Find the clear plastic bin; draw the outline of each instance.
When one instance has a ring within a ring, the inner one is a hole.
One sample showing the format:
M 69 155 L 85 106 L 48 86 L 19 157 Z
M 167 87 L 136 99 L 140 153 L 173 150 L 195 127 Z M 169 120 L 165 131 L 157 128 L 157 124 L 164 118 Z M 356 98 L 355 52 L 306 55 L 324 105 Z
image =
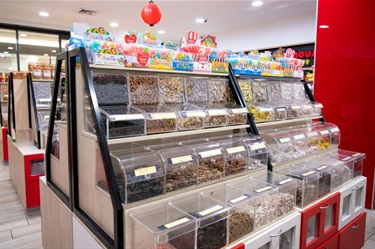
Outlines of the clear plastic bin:
M 107 139 L 121 138 L 124 137 L 144 135 L 145 133 L 145 118 L 143 113 L 139 110 L 128 105 L 117 105 L 113 106 L 100 106 L 101 122 L 102 126 L 106 134 Z M 95 131 L 93 123 L 89 121 L 88 125 L 91 126 L 93 131 Z
M 248 105 L 249 112 L 250 112 L 252 116 L 255 123 L 258 123 L 271 121 L 273 120 L 274 112 L 273 108 L 267 107 L 264 102 L 264 105 L 262 105 L 258 103 L 259 104 L 256 104 Z
M 177 116 L 175 112 L 171 109 L 164 105 L 139 105 L 135 106 L 131 106 L 138 109 L 146 115 L 146 134 L 152 134 L 170 132 L 177 132 Z
M 228 126 L 236 125 L 240 125 L 247 124 L 247 120 L 248 112 L 247 108 L 239 106 L 233 105 L 229 105 L 227 111 L 228 109 Z
M 160 75 L 159 78 L 159 91 L 160 103 L 165 104 L 182 104 L 184 101 L 185 96 L 184 91 L 184 76 L 172 75 Z
M 367 156 L 363 153 L 350 151 L 343 150 L 339 150 L 337 154 L 346 156 L 341 160 L 344 160 L 348 166 L 349 165 L 352 164 L 352 160 L 350 159 L 354 158 L 355 160 L 353 167 L 353 178 L 359 177 L 362 176 L 363 168 L 363 161 L 366 157 Z M 350 157 L 352 158 L 347 158 Z
M 294 178 L 298 180 L 296 200 L 296 206 L 302 208 L 312 202 L 318 199 L 319 187 L 319 172 L 316 171 L 308 167 L 305 167 L 304 162 L 300 162 L 298 163 L 294 163 L 289 165 L 281 166 L 276 168 L 276 173 L 280 173 Z
M 308 99 L 306 97 L 306 93 L 304 88 L 304 84 L 303 86 L 302 82 L 295 82 L 293 85 L 293 99 L 296 100 L 304 100 Z
M 159 102 L 158 80 L 158 76 L 143 74 L 137 75 L 129 75 L 129 79 L 128 81 L 129 87 L 130 103 L 133 105 L 141 105 L 158 104 Z
M 283 120 L 287 119 L 287 107 L 281 102 L 275 102 L 277 103 L 272 103 L 270 106 L 272 107 L 274 112 L 273 119 L 274 120 Z
M 240 138 L 244 141 L 249 152 L 250 158 L 248 166 L 249 171 L 264 167 L 267 167 L 268 163 L 268 151 L 265 143 L 263 139 L 258 136 L 250 136 L 247 134 L 241 134 L 237 135 L 233 135 Z
M 288 101 L 292 101 L 293 99 L 293 94 L 294 84 L 289 82 L 281 82 L 280 84 L 281 92 L 281 96 L 282 100 Z
M 194 151 L 198 158 L 198 184 L 215 180 L 222 178 L 224 175 L 226 162 L 225 161 L 224 150 L 218 142 L 203 140 L 205 139 L 198 139 L 196 140 L 190 140 L 181 142 L 181 144 L 188 146 Z
M 150 146 L 148 149 L 157 152 L 161 156 L 163 160 L 165 165 L 166 183 L 166 192 L 170 192 L 196 185 L 197 183 L 197 178 L 198 168 L 197 159 L 196 155 L 193 150 L 186 146 L 179 145 L 175 143 L 166 144 Z
M 313 115 L 318 115 L 316 116 L 322 115 L 323 104 L 322 106 L 322 104 L 318 102 L 314 102 L 313 104 L 314 108 Z
M 306 131 L 307 130 L 299 128 L 293 127 L 291 127 L 288 131 L 293 141 L 294 149 L 294 153 L 293 157 L 295 158 L 299 158 L 306 155 L 310 153 L 309 149 L 307 136 Z
M 251 80 L 239 79 L 238 82 L 240 88 L 245 101 L 248 103 L 252 103 L 253 101 L 253 93 L 251 85 Z
M 302 108 L 299 104 L 293 103 L 287 103 L 286 106 L 287 112 L 286 117 L 287 115 L 287 119 L 293 119 L 298 118 L 303 116 L 302 113 Z
M 268 101 L 274 102 L 276 101 L 280 101 L 282 100 L 281 89 L 281 83 L 278 81 L 269 81 L 267 84 L 268 97 Z
M 300 104 L 301 108 L 301 115 L 304 117 L 309 117 L 314 115 L 315 111 L 314 105 L 308 102 L 305 102 Z
M 306 129 L 307 140 L 308 138 L 309 149 L 311 152 L 312 153 L 314 152 L 323 150 L 325 147 L 325 145 L 323 144 L 321 145 L 322 140 L 321 137 L 317 131 L 308 127 Z
M 278 131 L 274 130 L 276 131 L 272 131 L 261 133 L 261 135 L 262 139 L 267 143 L 267 147 L 269 154 L 271 163 L 274 164 L 278 164 L 286 162 L 292 160 L 294 157 L 294 146 L 293 141 L 291 137 L 287 131 Z
M 333 167 L 330 167 L 324 164 L 329 160 L 327 159 L 325 155 L 321 155 L 314 158 L 309 158 L 305 160 L 305 165 L 313 170 L 320 173 L 319 174 L 319 185 L 318 196 L 319 198 L 331 192 L 332 186 L 333 171 Z
M 210 78 L 208 81 L 209 99 L 210 103 L 217 103 L 226 104 L 228 100 L 228 90 L 229 92 L 228 85 L 228 80 L 223 78 L 224 79 L 218 78 Z
M 338 145 L 336 146 L 340 145 L 340 139 L 341 135 L 340 130 L 337 125 L 336 125 L 332 123 L 324 123 L 324 124 L 329 130 L 331 134 L 331 144 Z
M 173 205 L 185 212 L 198 219 L 198 228 L 196 242 L 196 248 L 207 249 L 216 249 L 224 247 L 227 245 L 227 232 L 228 220 L 230 213 L 230 207 L 221 202 L 210 197 L 202 193 L 197 194 L 193 194 L 175 199 L 171 201 Z
M 313 124 L 311 128 L 313 129 L 311 130 L 317 131 L 320 136 L 320 150 L 326 150 L 330 148 L 331 142 L 332 141 L 331 137 L 331 133 L 329 129 L 323 124 L 321 123 L 316 123 L 318 124 Z
M 267 89 L 268 82 L 263 80 L 254 80 L 253 79 L 252 84 L 253 102 L 265 102 L 268 100 Z
M 162 203 L 160 204 L 156 204 L 148 205 L 146 210 L 142 209 L 135 210 L 129 213 L 130 225 L 133 228 L 129 232 L 131 235 L 127 241 L 127 247 L 132 248 L 159 249 L 167 249 L 180 248 L 195 249 L 195 240 L 197 229 L 197 219 L 173 206 L 171 203 Z
M 186 77 L 185 82 L 185 93 L 187 102 L 195 104 L 196 103 L 208 103 L 209 101 L 208 84 L 208 78 L 204 77 Z
M 206 104 L 205 111 L 206 115 L 205 122 L 204 124 L 205 128 L 218 127 L 223 127 L 227 126 L 228 118 L 229 113 L 225 105 L 220 103 L 215 103 L 207 105 Z
M 131 149 L 111 152 L 111 158 L 115 173 L 116 180 L 122 200 L 125 204 L 127 204 L 143 200 L 164 194 L 165 184 L 165 179 L 164 164 L 160 156 L 155 152 L 141 148 L 136 149 Z M 101 179 L 97 179 L 99 187 L 101 187 L 105 190 L 106 182 Z
M 102 70 L 92 70 L 93 83 L 97 99 L 99 105 L 112 105 L 127 104 L 129 103 L 128 88 L 128 84 L 127 80 L 128 76 L 126 73 L 122 73 L 118 71 Z

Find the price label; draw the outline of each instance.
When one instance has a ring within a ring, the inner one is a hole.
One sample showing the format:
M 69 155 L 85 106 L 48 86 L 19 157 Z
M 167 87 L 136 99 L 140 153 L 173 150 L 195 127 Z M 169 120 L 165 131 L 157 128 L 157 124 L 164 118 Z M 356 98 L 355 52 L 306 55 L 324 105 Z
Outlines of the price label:
M 40 102 L 50 102 L 51 100 L 51 98 L 41 98 L 37 100 Z
M 302 108 L 299 106 L 291 106 L 291 109 L 295 110 L 300 109 Z
M 300 175 L 305 176 L 307 176 L 312 174 L 316 172 L 314 171 L 309 171 Z
M 288 137 L 284 138 L 280 138 L 279 141 L 281 143 L 291 142 L 290 141 L 292 140 Z
M 205 158 L 213 156 L 220 155 L 222 154 L 221 149 L 216 149 L 214 150 L 207 151 L 201 152 L 199 153 L 201 157 L 201 158 Z
M 173 164 L 177 164 L 186 162 L 191 161 L 193 160 L 191 155 L 186 155 L 188 156 L 183 156 L 179 157 L 171 158 L 170 159 L 172 163 Z
M 312 109 L 312 106 L 308 105 L 303 105 L 303 108 L 308 109 Z
M 326 135 L 329 134 L 329 131 L 327 130 L 324 130 L 320 131 L 321 136 L 322 135 Z
M 287 110 L 284 108 L 276 108 L 277 113 L 278 112 L 283 112 Z
M 308 137 L 318 136 L 318 134 L 315 130 L 315 132 L 312 132 L 308 133 Z
M 190 111 L 188 112 L 182 112 L 182 116 L 186 118 L 193 117 L 204 117 L 206 116 L 204 112 L 198 111 Z
M 250 150 L 253 151 L 265 148 L 265 144 L 263 143 L 256 143 L 251 145 L 250 146 Z
M 223 208 L 221 205 L 217 205 L 215 206 L 214 206 L 205 210 L 204 210 L 200 212 L 198 212 L 198 215 L 201 216 L 205 216 L 209 214 L 217 211 Z
M 246 195 L 242 195 L 244 196 L 241 196 L 231 200 L 228 201 L 233 204 L 234 204 L 245 199 L 249 198 L 251 196 Z
M 348 157 L 350 156 L 343 158 L 342 161 L 346 161 L 352 158 L 353 157 Z
M 226 110 L 224 109 L 220 109 L 216 110 L 209 110 L 207 111 L 209 116 L 215 116 L 222 115 L 226 115 L 228 114 Z
M 337 132 L 339 132 L 339 129 L 337 127 L 335 128 L 330 129 L 332 133 Z
M 158 227 L 159 230 L 163 230 L 175 227 L 176 226 L 183 224 L 189 221 L 190 221 L 190 219 L 185 217 L 186 218 L 182 218 L 177 220 L 163 225 Z
M 295 135 L 292 137 L 296 140 L 304 139 L 305 137 L 305 135 L 303 134 L 297 134 L 299 135 Z
M 148 166 L 150 167 L 146 167 L 137 169 L 134 170 L 134 173 L 136 177 L 141 176 L 143 176 L 147 174 L 152 174 L 156 173 L 156 167 L 154 166 Z
M 235 108 L 231 109 L 231 111 L 234 115 L 235 114 L 247 113 L 249 111 L 245 108 Z
M 323 108 L 323 105 L 319 103 L 318 104 L 314 104 L 315 107 L 318 108 Z
M 355 153 L 357 154 L 353 154 L 352 157 L 356 157 L 361 155 L 361 153 Z
M 237 147 L 228 148 L 226 149 L 229 155 L 230 154 L 237 153 L 239 152 L 243 152 L 245 151 L 245 147 L 243 146 L 239 146 Z
M 258 109 L 262 112 L 271 112 L 272 110 L 272 108 L 261 107 Z
M 318 170 L 322 170 L 328 167 L 326 166 L 322 166 L 316 169 Z
M 268 186 L 263 188 L 255 190 L 254 191 L 254 192 L 259 193 L 263 192 L 267 190 L 272 189 L 272 187 L 270 186 Z
M 289 182 L 293 180 L 293 179 L 290 178 L 279 182 L 280 185 L 282 185 Z
M 174 113 L 152 113 L 154 114 L 150 114 L 151 119 L 155 120 L 170 119 L 175 119 L 176 117 Z
M 114 122 L 118 121 L 135 120 L 144 119 L 144 116 L 141 114 L 126 114 L 122 115 L 112 115 L 110 116 L 110 120 Z

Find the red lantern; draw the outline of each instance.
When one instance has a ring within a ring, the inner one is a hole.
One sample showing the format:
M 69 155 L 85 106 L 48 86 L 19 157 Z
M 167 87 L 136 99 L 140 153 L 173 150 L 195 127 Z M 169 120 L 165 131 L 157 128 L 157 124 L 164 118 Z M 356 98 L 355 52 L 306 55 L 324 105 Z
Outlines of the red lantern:
M 159 22 L 161 20 L 162 14 L 161 10 L 158 5 L 156 5 L 152 0 L 142 8 L 141 14 L 143 21 L 151 26 L 153 26 Z

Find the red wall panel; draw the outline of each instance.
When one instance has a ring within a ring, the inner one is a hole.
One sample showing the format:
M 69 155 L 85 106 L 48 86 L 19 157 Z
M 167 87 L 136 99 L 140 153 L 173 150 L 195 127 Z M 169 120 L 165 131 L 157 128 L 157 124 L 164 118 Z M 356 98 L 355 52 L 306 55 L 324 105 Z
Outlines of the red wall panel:
M 355 151 L 367 153 L 364 163 L 364 175 L 369 178 L 367 182 L 366 209 L 375 204 L 373 197 L 374 187 L 375 152 L 375 25 L 375 0 L 318 0 L 317 25 L 314 92 L 316 99 L 324 105 L 323 113 L 327 121 L 337 124 L 341 131 L 342 136 L 340 148 Z M 327 29 L 319 28 L 319 25 L 330 25 Z

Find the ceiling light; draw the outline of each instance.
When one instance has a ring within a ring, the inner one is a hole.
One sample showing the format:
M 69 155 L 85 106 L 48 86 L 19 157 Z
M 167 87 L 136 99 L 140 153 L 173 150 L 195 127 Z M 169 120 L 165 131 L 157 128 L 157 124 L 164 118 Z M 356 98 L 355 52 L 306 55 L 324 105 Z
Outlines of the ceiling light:
M 327 25 L 320 25 L 319 28 L 322 28 L 325 29 L 330 27 Z
M 157 33 L 160 34 L 165 34 L 165 30 L 158 30 Z
M 257 7 L 261 6 L 262 4 L 263 6 L 263 2 L 261 1 L 254 1 L 253 3 L 252 1 L 252 6 Z
M 203 23 L 207 22 L 207 19 L 203 18 L 198 18 L 194 21 L 198 23 Z
M 9 52 L 8 51 L 4 51 L 4 54 L 9 54 Z
M 109 26 L 114 27 L 118 27 L 118 23 L 114 22 L 113 22 L 109 24 L 111 25 Z
M 39 15 L 43 17 L 48 17 L 49 15 L 49 13 L 45 12 L 39 12 Z
M 21 35 L 20 33 L 20 36 L 25 37 L 27 37 L 27 34 L 22 33 Z
M 48 54 L 44 54 L 44 56 L 50 56 Z
M 53 54 L 54 53 L 58 52 L 56 50 L 52 50 Z
M 14 48 L 12 47 L 8 47 L 9 50 L 12 50 Z

